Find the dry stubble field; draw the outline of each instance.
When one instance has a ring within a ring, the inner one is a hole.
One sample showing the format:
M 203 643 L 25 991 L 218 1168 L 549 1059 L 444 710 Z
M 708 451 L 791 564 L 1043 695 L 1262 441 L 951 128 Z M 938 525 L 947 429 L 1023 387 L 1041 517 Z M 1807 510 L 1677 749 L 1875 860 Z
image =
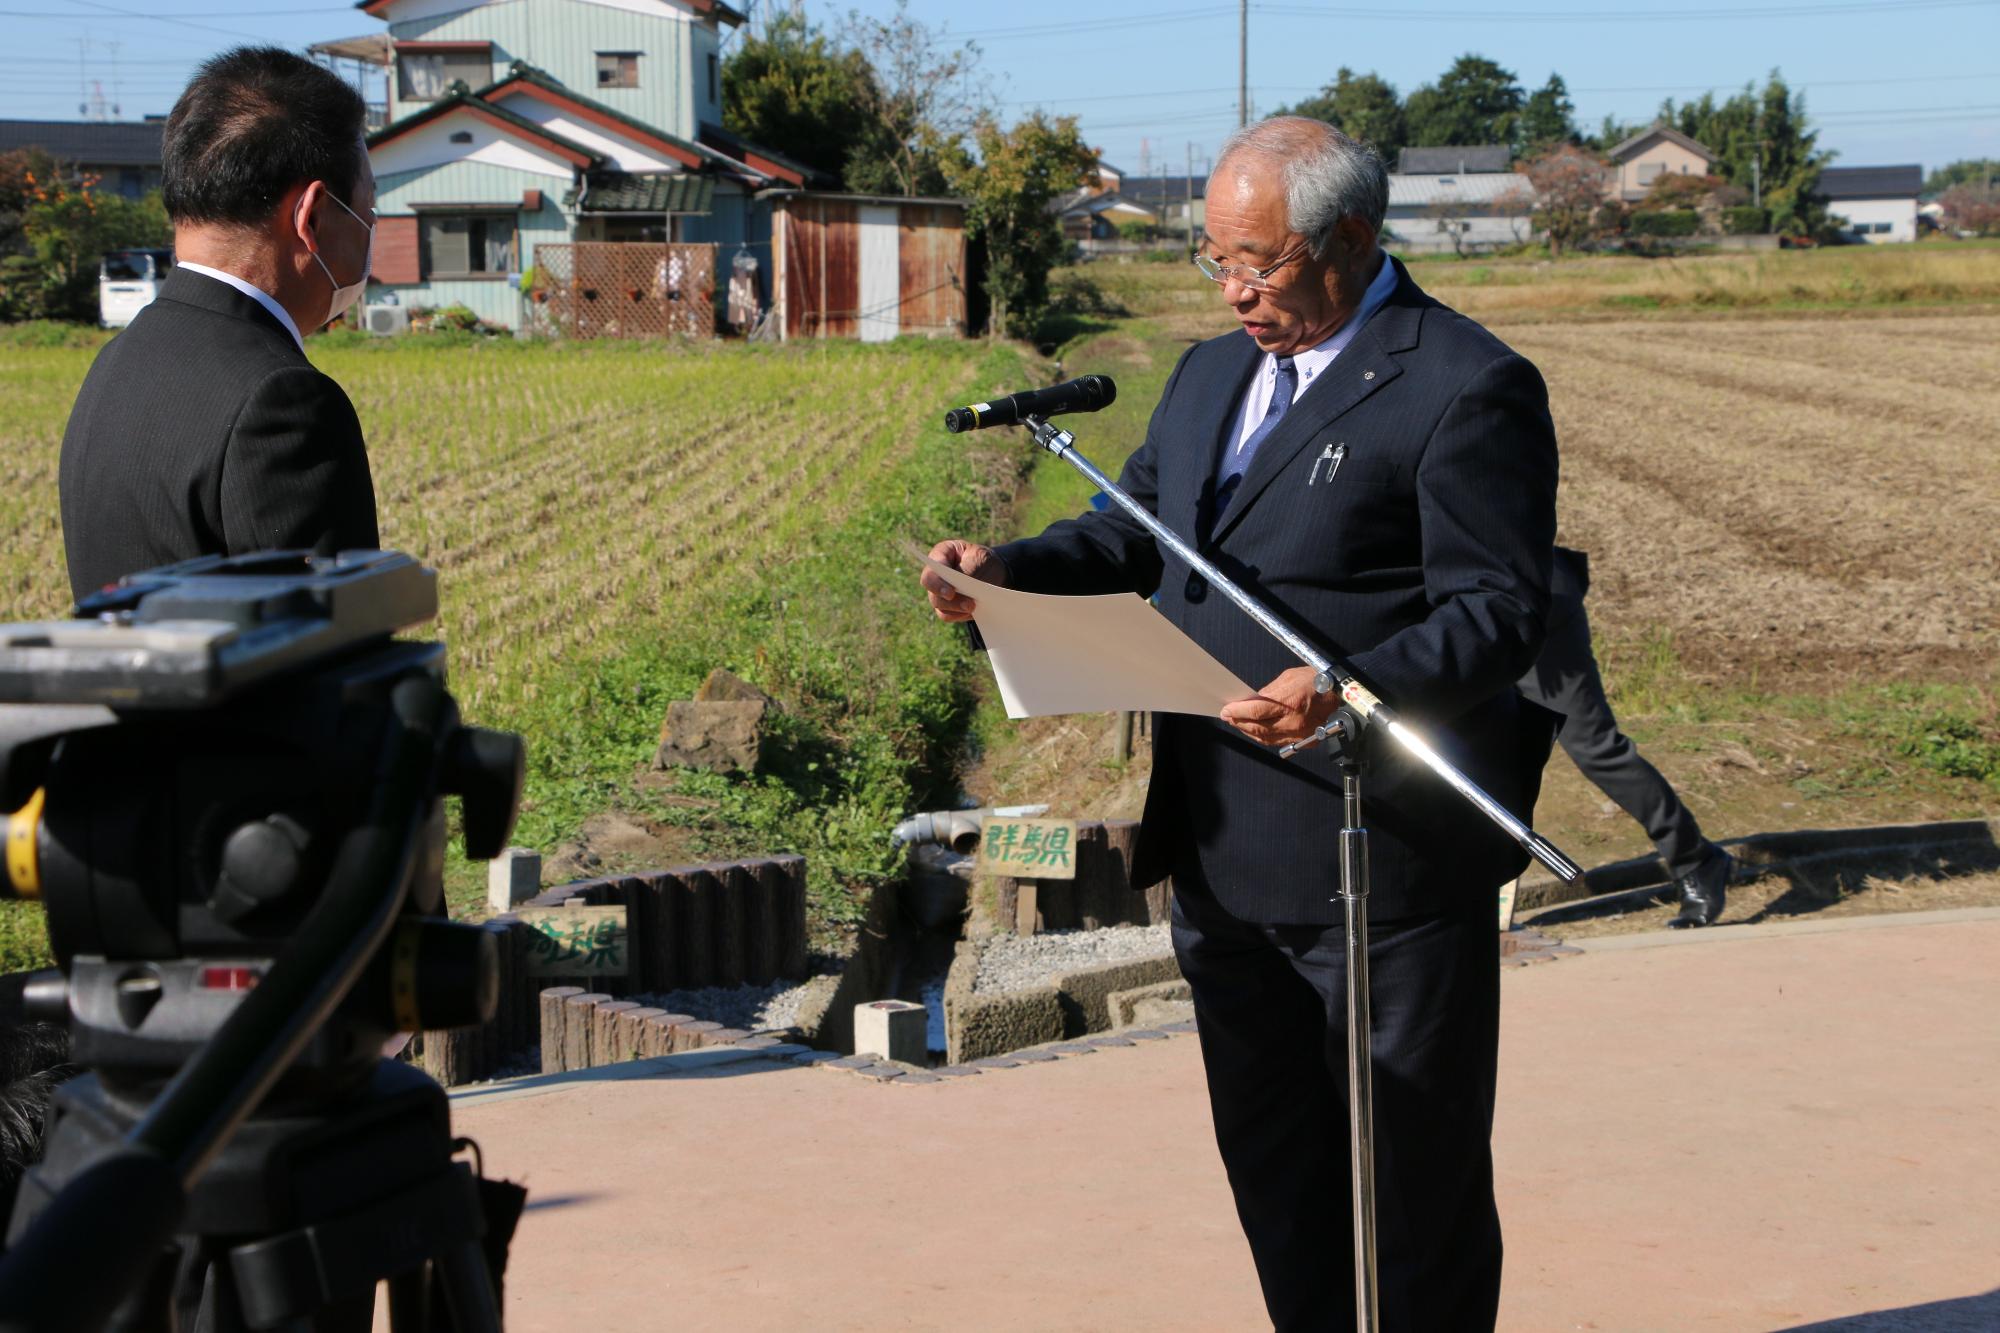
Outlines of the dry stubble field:
M 1973 304 L 1912 309 L 1889 301 L 1875 306 L 1608 316 L 1600 301 L 1566 315 L 1540 308 L 1483 310 L 1478 317 L 1543 371 L 1562 449 L 1560 540 L 1592 553 L 1592 627 L 1621 722 L 1680 789 L 1712 837 L 1775 830 L 2000 815 L 2000 787 L 1940 770 L 1951 759 L 1924 745 L 1941 717 L 1973 725 L 1970 762 L 2000 754 L 2000 308 Z M 1199 278 L 1134 264 L 1102 285 L 1138 316 L 1064 351 L 1067 373 L 1117 372 L 1125 395 L 1151 397 L 1183 344 L 1233 327 Z M 991 758 L 974 793 L 1000 801 L 1052 790 L 1094 813 L 1137 815 L 1145 765 L 1105 764 L 1107 727 L 1088 718 L 1040 722 Z M 1557 754 L 1549 770 L 1536 822 L 1588 865 L 1648 852 L 1644 834 Z M 1478 309 L 1480 291 L 1533 292 L 1527 281 L 1465 283 L 1465 265 L 1419 265 L 1416 276 L 1447 300 Z M 1141 437 L 1145 417 L 1136 413 L 1082 443 L 1097 462 L 1111 468 Z M 2000 288 L 2000 250 L 1967 250 L 1942 256 L 1981 295 Z M 1617 284 L 1701 287 L 1701 277 L 1653 277 L 1611 260 Z M 1878 258 L 1901 281 L 1925 271 L 1921 255 Z M 1775 894 L 1746 894 L 1731 920 L 1769 910 Z M 1879 257 L 1837 255 L 1848 283 Z M 1910 898 L 1892 885 L 1875 896 L 1886 909 Z M 1759 261 L 1769 282 L 1791 256 Z M 1798 256 L 1826 276 L 1828 256 Z M 1551 280 L 1575 286 L 1576 265 Z

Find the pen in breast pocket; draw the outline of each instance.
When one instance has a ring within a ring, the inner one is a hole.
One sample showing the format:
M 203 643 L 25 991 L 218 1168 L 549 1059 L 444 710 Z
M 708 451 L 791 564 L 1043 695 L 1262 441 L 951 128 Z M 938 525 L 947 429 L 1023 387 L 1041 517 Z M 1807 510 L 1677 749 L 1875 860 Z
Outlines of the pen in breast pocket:
M 1332 481 L 1347 453 L 1347 447 L 1343 444 L 1338 445 L 1328 445 L 1315 462 L 1309 481 L 1309 485 L 1316 485 L 1321 464 L 1326 464 L 1326 479 Z

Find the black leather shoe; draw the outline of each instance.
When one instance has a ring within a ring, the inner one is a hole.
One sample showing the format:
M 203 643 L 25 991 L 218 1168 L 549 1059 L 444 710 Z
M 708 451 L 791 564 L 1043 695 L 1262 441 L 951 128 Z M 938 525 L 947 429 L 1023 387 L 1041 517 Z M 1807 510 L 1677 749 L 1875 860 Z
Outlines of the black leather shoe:
M 1686 929 L 1712 925 L 1719 919 L 1725 907 L 1727 886 L 1733 874 L 1734 863 L 1732 858 L 1720 848 L 1714 848 L 1713 853 L 1692 872 L 1677 879 L 1675 884 L 1679 892 L 1680 914 L 1668 923 L 1670 929 Z

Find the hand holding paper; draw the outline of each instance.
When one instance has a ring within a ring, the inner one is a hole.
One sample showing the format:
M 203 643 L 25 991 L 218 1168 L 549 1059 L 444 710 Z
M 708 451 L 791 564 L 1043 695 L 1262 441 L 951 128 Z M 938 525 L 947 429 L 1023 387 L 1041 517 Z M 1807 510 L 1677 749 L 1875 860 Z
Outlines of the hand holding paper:
M 926 558 L 929 574 L 977 602 L 977 620 L 1010 718 L 1080 712 L 1153 711 L 1216 717 L 1228 703 L 1256 697 L 1253 691 L 1135 594 L 1053 596 L 1011 590 Z M 947 606 L 939 606 L 940 614 L 956 620 Z

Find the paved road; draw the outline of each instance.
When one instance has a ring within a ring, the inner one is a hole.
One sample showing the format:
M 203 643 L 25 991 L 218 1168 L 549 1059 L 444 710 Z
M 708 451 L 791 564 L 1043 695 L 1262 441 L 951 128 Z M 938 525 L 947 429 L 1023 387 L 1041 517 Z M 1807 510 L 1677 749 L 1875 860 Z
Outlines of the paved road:
M 1502 1328 L 1522 1330 L 1838 1329 L 1851 1333 L 2000 1326 L 2000 912 L 1902 917 L 1848 929 L 1750 928 L 1596 943 L 1584 955 L 1506 973 L 1497 1164 L 1508 1250 Z M 457 1098 L 457 1123 L 483 1143 L 491 1169 L 526 1181 L 536 1196 L 516 1244 L 507 1305 L 512 1330 L 1251 1329 L 1266 1326 L 1209 1131 L 1194 1039 L 1179 1037 L 934 1085 L 901 1088 L 835 1072 L 742 1061 L 671 1077 L 549 1084 Z

